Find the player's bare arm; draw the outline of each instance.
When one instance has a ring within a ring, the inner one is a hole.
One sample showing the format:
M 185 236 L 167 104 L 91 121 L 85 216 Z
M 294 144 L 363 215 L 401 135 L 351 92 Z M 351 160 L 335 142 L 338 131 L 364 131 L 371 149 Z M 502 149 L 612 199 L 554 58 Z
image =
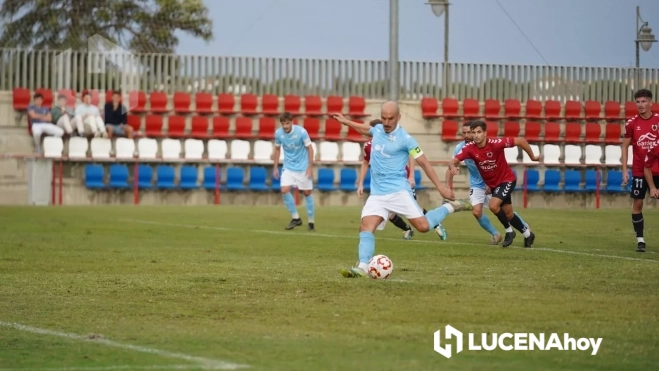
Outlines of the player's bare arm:
M 278 170 L 279 162 L 281 147 L 276 145 L 274 150 L 273 157 L 273 176 L 275 179 L 279 179 L 279 174 Z
M 452 175 L 457 175 L 459 172 L 458 166 L 460 162 L 461 161 L 456 158 L 452 158 L 451 162 L 449 164 L 449 171 L 450 171 Z
M 363 135 L 371 137 L 370 131 L 371 127 L 369 124 L 358 123 L 347 119 L 340 113 L 331 114 L 331 117 L 336 120 L 342 124 L 350 127 L 356 130 Z
M 363 189 L 365 177 L 367 172 L 370 165 L 368 161 L 364 160 L 362 160 L 362 162 L 359 174 L 359 178 L 357 183 L 358 187 L 357 192 L 359 197 L 361 197 L 363 193 Z
M 310 178 L 314 177 L 313 176 L 313 163 L 315 155 L 314 152 L 313 147 L 311 144 L 306 146 L 308 153 L 308 161 L 307 176 Z
M 622 174 L 623 172 L 622 181 L 622 185 L 625 186 L 627 185 L 629 180 L 629 176 L 627 167 L 628 159 L 628 149 L 631 144 L 631 138 L 624 138 L 622 142 Z
M 435 186 L 441 195 L 446 199 L 451 200 L 455 199 L 453 192 L 440 181 L 435 171 L 430 163 L 424 154 L 422 154 L 415 159 L 418 165 L 422 168 L 424 172 Z
M 408 166 L 410 170 L 409 172 L 409 176 L 408 181 L 413 189 L 415 186 L 415 177 L 414 173 L 415 167 L 415 161 L 412 156 L 410 156 L 408 162 Z
M 651 197 L 656 198 L 659 196 L 659 190 L 657 190 L 656 185 L 654 182 L 654 178 L 652 172 L 651 166 L 649 167 L 646 166 L 644 169 L 644 174 L 646 182 L 647 181 L 650 192 Z
M 449 167 L 446 171 L 445 180 L 446 186 L 452 189 L 453 179 L 454 176 L 451 171 Z
M 515 145 L 524 150 L 532 161 L 541 161 L 543 156 L 539 154 L 535 155 L 527 140 L 524 138 L 518 137 L 516 138 L 515 139 Z

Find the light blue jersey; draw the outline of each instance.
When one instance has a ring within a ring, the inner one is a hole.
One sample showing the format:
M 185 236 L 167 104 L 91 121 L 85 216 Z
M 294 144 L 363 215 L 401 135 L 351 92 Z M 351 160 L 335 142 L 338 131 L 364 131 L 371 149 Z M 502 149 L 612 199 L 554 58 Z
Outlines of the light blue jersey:
M 284 160 L 283 169 L 295 172 L 306 172 L 309 165 L 308 152 L 307 146 L 311 145 L 311 141 L 307 131 L 303 128 L 297 125 L 293 125 L 291 132 L 287 134 L 281 127 L 276 130 L 275 135 L 275 146 L 283 148 L 284 154 Z
M 479 171 L 474 161 L 470 159 L 465 159 L 464 162 L 468 170 L 470 178 L 470 188 L 486 189 L 486 186 L 482 177 L 479 172 Z M 459 153 L 466 143 L 467 142 L 463 141 L 457 145 L 454 151 L 454 157 Z
M 371 195 L 384 195 L 391 194 L 402 191 L 411 191 L 410 185 L 407 179 L 407 174 L 405 168 L 411 156 L 415 159 L 423 154 L 416 140 L 405 131 L 399 124 L 392 133 L 385 133 L 382 125 L 377 125 L 369 130 L 373 138 L 372 141 L 370 161 L 371 171 Z

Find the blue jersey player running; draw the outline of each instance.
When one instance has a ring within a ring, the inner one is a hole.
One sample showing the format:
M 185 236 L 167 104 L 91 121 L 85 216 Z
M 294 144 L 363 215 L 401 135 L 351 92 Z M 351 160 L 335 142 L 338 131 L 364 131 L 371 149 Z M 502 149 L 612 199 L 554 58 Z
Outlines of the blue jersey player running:
M 473 206 L 472 213 L 477 220 L 480 226 L 492 236 L 490 242 L 491 245 L 496 245 L 504 239 L 497 230 L 491 223 L 487 215 L 483 214 L 483 204 L 489 204 L 491 197 L 490 191 L 479 172 L 477 167 L 474 161 L 470 159 L 465 159 L 464 163 L 468 170 L 470 183 L 470 202 Z M 468 143 L 473 141 L 470 126 L 471 122 L 464 122 L 462 130 L 463 141 L 457 145 L 454 151 L 454 157 Z M 451 188 L 453 176 L 449 168 L 446 173 L 446 184 Z M 528 224 L 515 212 L 515 213 L 530 230 Z
M 311 141 L 307 131 L 298 125 L 293 125 L 293 115 L 285 111 L 280 118 L 281 127 L 275 131 L 275 141 L 273 178 L 279 179 L 278 165 L 281 148 L 284 152 L 284 163 L 280 182 L 282 195 L 285 206 L 292 215 L 292 219 L 285 229 L 290 230 L 303 224 L 301 220 L 296 207 L 294 198 L 291 193 L 291 187 L 295 186 L 304 193 L 308 220 L 308 231 L 315 231 L 314 216 L 314 202 L 312 194 L 313 186 L 313 165 L 314 153 Z
M 360 227 L 359 260 L 358 266 L 342 270 L 341 274 L 346 277 L 368 277 L 368 264 L 375 251 L 374 231 L 384 229 L 390 213 L 398 214 L 405 217 L 419 232 L 426 233 L 434 226 L 440 226 L 436 230 L 444 240 L 446 233 L 440 222 L 452 212 L 470 209 L 471 205 L 465 201 L 457 201 L 449 202 L 429 212 L 424 216 L 423 212 L 416 202 L 406 175 L 405 167 L 408 163 L 409 155 L 413 157 L 445 199 L 453 200 L 454 196 L 452 191 L 441 183 L 432 166 L 419 147 L 417 141 L 398 124 L 401 115 L 398 105 L 394 102 L 387 102 L 382 105 L 381 112 L 382 125 L 371 127 L 367 124 L 356 123 L 347 119 L 341 114 L 331 115 L 339 122 L 353 128 L 364 135 L 372 136 L 371 164 L 371 192 L 362 210 Z

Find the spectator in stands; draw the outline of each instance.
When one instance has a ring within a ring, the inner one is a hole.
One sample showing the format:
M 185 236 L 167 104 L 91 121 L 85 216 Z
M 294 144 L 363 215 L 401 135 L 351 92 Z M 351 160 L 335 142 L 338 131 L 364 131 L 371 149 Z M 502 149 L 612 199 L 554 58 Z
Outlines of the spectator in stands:
M 121 91 L 113 91 L 112 96 L 112 101 L 105 104 L 104 109 L 104 119 L 108 134 L 111 139 L 114 135 L 121 136 L 125 136 L 131 140 L 133 137 L 133 128 L 127 125 L 127 111 L 125 106 L 121 102 Z
M 72 123 L 74 115 L 74 111 L 66 106 L 67 100 L 66 95 L 60 94 L 57 98 L 56 104 L 52 110 L 52 123 L 61 128 L 69 135 L 72 135 L 73 131 Z M 84 132 L 82 125 L 77 128 L 79 134 Z
M 74 121 L 78 129 L 89 127 L 90 131 L 95 137 L 107 137 L 107 134 L 105 126 L 98 107 L 91 104 L 91 94 L 87 91 L 83 91 L 82 98 L 83 103 L 78 105 L 75 110 L 75 114 Z M 86 127 L 83 126 L 84 123 Z
M 44 134 L 59 137 L 61 137 L 65 134 L 63 129 L 53 124 L 50 109 L 44 106 L 43 105 L 43 97 L 41 93 L 36 93 L 33 98 L 33 104 L 28 106 L 28 117 L 37 153 L 41 153 L 41 136 Z

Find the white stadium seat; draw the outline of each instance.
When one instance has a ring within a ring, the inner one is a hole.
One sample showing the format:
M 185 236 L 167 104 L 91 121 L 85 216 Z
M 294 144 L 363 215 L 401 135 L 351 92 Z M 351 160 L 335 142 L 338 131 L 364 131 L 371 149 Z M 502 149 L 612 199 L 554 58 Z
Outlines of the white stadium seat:
M 180 159 L 181 151 L 181 141 L 177 139 L 166 138 L 161 141 L 161 157 L 166 160 L 175 160 Z
M 203 158 L 204 149 L 204 145 L 202 140 L 196 139 L 186 139 L 184 143 L 184 155 L 186 159 L 194 159 L 199 160 Z
M 138 141 L 138 157 L 141 159 L 157 159 L 158 145 L 156 139 L 148 138 L 140 138 Z
M 134 158 L 135 154 L 135 142 L 133 139 L 123 138 L 117 138 L 115 141 L 115 157 L 118 159 L 130 159 Z
M 68 158 L 86 158 L 89 145 L 87 138 L 79 137 L 70 137 L 68 144 Z
M 110 158 L 110 154 L 112 150 L 112 140 L 105 138 L 93 138 L 90 145 L 91 149 L 91 154 L 92 158 L 99 159 L 106 159 Z
M 208 141 L 207 147 L 208 151 L 208 156 L 209 160 L 225 160 L 226 158 L 228 149 L 226 141 L 222 140 L 212 139 Z
M 63 141 L 61 137 L 48 136 L 43 139 L 43 151 L 44 157 L 49 158 L 58 158 L 62 157 L 62 155 L 64 148 Z

